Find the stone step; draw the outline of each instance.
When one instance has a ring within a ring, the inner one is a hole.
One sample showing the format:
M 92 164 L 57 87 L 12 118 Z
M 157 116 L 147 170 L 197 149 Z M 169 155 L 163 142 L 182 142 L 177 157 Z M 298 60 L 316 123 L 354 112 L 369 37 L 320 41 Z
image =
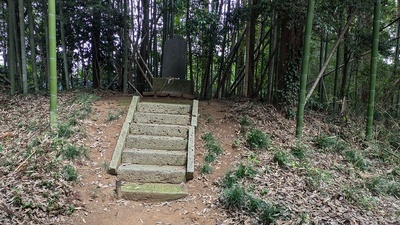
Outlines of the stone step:
M 187 137 L 189 127 L 187 126 L 174 125 L 162 124 L 150 124 L 136 123 L 132 123 L 130 127 L 130 133 L 133 134 L 143 135 L 164 136 L 186 137 Z
M 166 166 L 148 165 L 126 164 L 121 164 L 118 169 L 118 179 L 122 181 L 134 182 L 141 183 L 166 183 L 179 184 L 186 181 L 186 168 L 183 166 Z
M 185 150 L 187 147 L 188 140 L 186 138 L 182 137 L 156 136 L 146 135 L 128 135 L 126 141 L 126 148 L 146 149 L 165 150 Z
M 122 154 L 122 163 L 140 164 L 149 165 L 160 165 L 185 166 L 187 161 L 187 155 L 186 150 L 178 151 L 157 150 L 143 149 L 125 149 Z
M 150 102 L 139 102 L 137 109 L 138 112 L 153 113 L 174 114 L 178 114 L 182 115 L 189 114 L 191 111 L 191 105 L 189 104 L 172 104 L 168 103 Z
M 134 183 L 126 183 L 121 185 L 121 197 L 127 200 L 136 201 L 154 202 L 158 201 L 161 202 L 174 200 L 186 197 L 188 194 L 181 185 L 177 184 L 171 184 L 149 183 L 140 184 Z
M 135 112 L 133 121 L 137 123 L 158 124 L 162 124 L 183 125 L 189 125 L 190 123 L 190 118 L 189 114 L 185 115 L 165 114 L 148 113 L 142 112 Z

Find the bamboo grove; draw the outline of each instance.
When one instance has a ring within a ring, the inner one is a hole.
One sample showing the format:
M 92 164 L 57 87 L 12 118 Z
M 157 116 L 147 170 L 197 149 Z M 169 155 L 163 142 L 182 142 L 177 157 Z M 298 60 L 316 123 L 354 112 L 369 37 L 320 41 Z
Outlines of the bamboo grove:
M 240 96 L 260 99 L 280 107 L 288 117 L 295 117 L 299 97 L 308 2 L 299 0 L 157 0 L 56 0 L 56 35 L 58 90 L 65 90 L 81 88 L 95 88 L 116 90 L 127 93 L 148 91 L 152 78 L 160 76 L 164 42 L 175 35 L 183 36 L 187 42 L 187 78 L 194 81 L 196 95 L 202 99 L 221 98 Z M 307 107 L 339 113 L 356 109 L 363 114 L 367 111 L 370 80 L 374 1 L 348 0 L 316 0 L 311 31 L 309 60 L 305 82 Z M 2 91 L 12 93 L 36 93 L 49 90 L 49 35 L 47 11 L 47 0 L 2 0 L 0 12 L 0 79 Z M 380 39 L 376 59 L 376 106 L 391 115 L 400 116 L 400 76 L 398 69 L 400 22 L 399 17 L 400 9 L 397 0 L 386 0 L 379 3 L 382 15 L 378 22 Z

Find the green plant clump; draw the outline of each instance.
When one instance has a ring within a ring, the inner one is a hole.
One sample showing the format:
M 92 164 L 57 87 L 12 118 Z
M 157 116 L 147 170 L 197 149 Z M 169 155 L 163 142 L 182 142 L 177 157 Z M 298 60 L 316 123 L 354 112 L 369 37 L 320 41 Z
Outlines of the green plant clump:
M 61 123 L 57 124 L 57 137 L 60 138 L 70 138 L 74 132 L 74 131 L 70 125 L 71 124 L 65 123 Z
M 63 175 L 65 179 L 65 180 L 70 181 L 77 181 L 78 175 L 78 174 L 74 168 L 73 166 L 69 165 L 68 165 L 63 168 L 64 172 Z
M 85 155 L 86 149 L 82 147 L 78 147 L 73 145 L 68 144 L 66 145 L 65 145 L 62 151 L 63 156 L 68 159 L 74 159 L 81 156 Z
M 227 189 L 224 190 L 222 196 L 222 204 L 227 208 L 233 210 L 239 210 L 245 207 L 246 201 L 246 194 L 247 196 L 245 189 L 241 186 L 236 185 L 231 188 Z
M 261 131 L 257 129 L 251 129 L 246 135 L 247 142 L 250 148 L 253 149 L 265 149 L 269 147 L 270 143 L 270 141 L 268 137 Z
M 306 158 L 308 150 L 307 150 L 306 146 L 298 144 L 298 145 L 295 146 L 291 148 L 291 154 L 297 158 L 301 160 Z
M 366 170 L 368 167 L 368 162 L 359 151 L 354 150 L 350 150 L 343 153 L 345 154 L 345 158 L 355 167 L 361 170 Z
M 212 172 L 212 168 L 211 168 L 210 164 L 206 163 L 207 164 L 203 164 L 200 168 L 201 173 L 204 174 L 210 174 Z
M 287 152 L 280 150 L 278 151 L 274 154 L 273 161 L 277 163 L 281 167 L 286 167 L 290 164 L 290 160 L 289 155 Z
M 125 111 L 121 110 L 118 112 L 114 113 L 113 111 L 109 111 L 107 115 L 106 122 L 111 122 L 111 121 L 119 119 L 124 113 L 124 112 Z

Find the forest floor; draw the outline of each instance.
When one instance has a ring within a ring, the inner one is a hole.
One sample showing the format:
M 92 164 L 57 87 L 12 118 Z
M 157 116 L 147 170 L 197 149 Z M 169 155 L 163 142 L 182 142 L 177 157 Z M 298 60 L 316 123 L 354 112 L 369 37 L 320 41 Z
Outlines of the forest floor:
M 398 122 L 387 124 L 373 142 L 363 142 L 363 126 L 344 118 L 332 120 L 326 114 L 313 112 L 306 115 L 302 142 L 295 141 L 295 120 L 286 118 L 272 106 L 257 102 L 241 100 L 231 101 L 200 101 L 199 110 L 200 117 L 195 139 L 195 178 L 184 185 L 190 195 L 177 201 L 153 203 L 126 201 L 115 197 L 115 177 L 107 174 L 107 169 L 132 97 L 109 92 L 84 93 L 70 92 L 59 95 L 59 125 L 56 132 L 50 132 L 48 125 L 49 96 L 15 96 L 0 95 L 0 224 L 70 224 L 111 225 L 170 224 L 174 225 L 195 224 L 319 224 L 400 224 L 400 171 Z M 211 154 L 212 149 L 223 149 L 217 154 Z

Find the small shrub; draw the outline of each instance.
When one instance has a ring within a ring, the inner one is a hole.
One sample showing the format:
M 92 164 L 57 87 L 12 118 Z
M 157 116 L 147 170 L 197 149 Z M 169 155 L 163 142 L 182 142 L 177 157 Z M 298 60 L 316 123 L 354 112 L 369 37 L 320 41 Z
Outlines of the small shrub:
M 78 147 L 73 145 L 68 144 L 66 145 L 65 145 L 62 151 L 63 156 L 68 159 L 74 159 L 81 156 L 85 155 L 86 149 L 82 147 Z
M 100 97 L 96 95 L 92 94 L 85 93 L 81 94 L 76 98 L 75 102 L 82 104 L 86 104 L 97 101 L 97 100 L 101 98 Z
M 227 189 L 224 190 L 222 197 L 222 203 L 225 207 L 229 209 L 233 209 L 237 210 L 242 208 L 245 206 L 246 202 L 246 195 L 247 195 L 245 190 L 244 187 L 236 185 L 231 188 Z
M 331 179 L 332 175 L 329 171 L 323 170 L 321 171 L 320 169 L 316 168 L 311 168 L 307 170 L 306 177 L 305 182 L 306 180 L 306 185 L 309 187 L 313 190 L 319 190 L 324 182 L 328 181 Z
M 74 132 L 70 125 L 71 124 L 65 123 L 60 123 L 58 124 L 57 125 L 57 137 L 60 138 L 70 138 Z
M 203 164 L 200 168 L 201 173 L 204 174 L 208 174 L 212 173 L 212 169 L 210 165 L 207 163 L 205 164 Z
M 259 221 L 260 219 L 261 224 L 266 225 L 273 224 L 280 215 L 282 210 L 281 208 L 273 204 L 269 203 L 264 203 L 266 204 L 263 204 L 261 209 L 260 210 Z
M 117 111 L 116 113 L 110 110 L 107 115 L 106 122 L 111 122 L 111 121 L 119 119 L 124 113 L 123 109 L 122 111 L 121 109 L 118 113 Z
M 228 171 L 224 176 L 222 179 L 222 187 L 227 188 L 231 188 L 236 183 L 238 179 L 232 171 Z
M 0 151 L 1 153 L 4 149 L 4 148 L 0 142 Z
M 366 209 L 370 209 L 374 206 L 375 202 L 375 199 L 370 197 L 368 197 L 368 194 L 364 189 L 355 187 L 345 187 L 343 190 L 344 195 L 346 200 L 349 202 Z
M 251 122 L 249 121 L 247 116 L 245 115 L 241 117 L 239 122 L 242 127 L 247 127 L 251 125 Z
M 290 163 L 289 154 L 284 151 L 280 150 L 274 154 L 273 161 L 277 163 L 281 167 L 285 167 L 289 165 Z
M 291 148 L 291 154 L 297 158 L 301 160 L 305 158 L 306 158 L 308 150 L 307 150 L 306 146 L 298 144 L 298 145 L 295 146 Z
M 223 152 L 223 151 L 222 147 L 218 144 L 214 142 L 213 143 L 207 144 L 206 147 L 209 152 L 213 153 L 218 156 L 222 154 Z
M 270 146 L 270 141 L 268 137 L 261 131 L 257 129 L 251 129 L 246 135 L 247 142 L 250 148 L 253 149 L 265 149 Z
M 254 177 L 257 173 L 257 171 L 250 166 L 249 165 L 245 165 L 241 163 L 240 163 L 234 174 L 236 175 L 234 176 L 240 179 L 247 177 Z
M 206 142 L 206 143 L 215 141 L 213 134 L 210 132 L 208 133 L 203 134 L 201 138 L 202 138 L 202 140 Z
M 241 143 L 240 140 L 236 138 L 233 140 L 232 147 L 235 148 L 241 147 L 240 146 Z
M 385 177 L 379 176 L 381 177 L 378 177 L 372 178 L 366 181 L 365 185 L 373 195 L 390 195 L 396 197 L 400 197 L 400 183 L 395 181 L 391 181 Z
M 368 162 L 367 161 L 359 151 L 354 150 L 350 150 L 345 152 L 345 158 L 355 167 L 362 170 L 366 170 L 368 166 Z
M 254 213 L 258 212 L 261 207 L 262 209 L 262 207 L 265 203 L 264 201 L 258 198 L 256 198 L 252 196 L 248 196 L 249 200 L 248 198 L 248 204 L 247 209 L 248 207 L 249 212 Z
M 76 181 L 78 177 L 78 173 L 76 171 L 73 166 L 69 165 L 68 165 L 63 168 L 63 176 L 65 180 L 70 181 Z
M 208 155 L 207 153 L 204 159 L 205 162 L 210 163 L 214 162 L 216 159 L 215 153 L 214 155 L 212 152 L 208 152 Z
M 338 138 L 335 136 L 318 136 L 316 139 L 316 143 L 318 148 L 323 150 L 324 149 L 330 148 L 336 145 Z

